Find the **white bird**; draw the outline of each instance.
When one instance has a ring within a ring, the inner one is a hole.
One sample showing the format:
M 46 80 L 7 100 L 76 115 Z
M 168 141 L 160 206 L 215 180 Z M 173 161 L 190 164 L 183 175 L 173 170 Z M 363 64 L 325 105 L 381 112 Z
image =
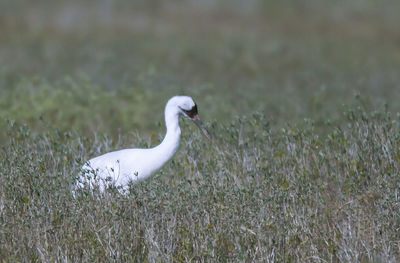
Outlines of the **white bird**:
M 101 191 L 111 185 L 127 189 L 129 182 L 135 183 L 147 178 L 164 165 L 167 161 L 171 159 L 177 150 L 179 144 L 181 132 L 179 125 L 179 114 L 192 120 L 203 132 L 206 137 L 211 138 L 198 115 L 197 106 L 191 97 L 185 96 L 175 96 L 168 100 L 165 109 L 165 122 L 167 131 L 164 139 L 159 145 L 153 148 L 145 149 L 127 149 L 111 152 L 91 159 L 82 167 L 77 186 L 82 188 L 86 185 L 92 187 L 97 185 Z

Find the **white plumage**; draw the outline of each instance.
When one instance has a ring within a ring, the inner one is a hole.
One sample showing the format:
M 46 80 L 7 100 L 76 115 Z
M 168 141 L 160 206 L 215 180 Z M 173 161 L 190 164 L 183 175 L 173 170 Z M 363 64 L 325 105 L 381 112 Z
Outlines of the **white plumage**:
M 101 190 L 111 185 L 126 189 L 130 181 L 134 183 L 147 178 L 163 166 L 166 162 L 172 158 L 178 148 L 179 144 L 181 131 L 179 125 L 179 114 L 194 121 L 207 137 L 210 138 L 208 132 L 198 117 L 197 106 L 191 97 L 185 96 L 173 96 L 167 103 L 165 109 L 165 122 L 167 131 L 164 139 L 159 145 L 153 148 L 145 149 L 126 149 L 108 153 L 94 158 L 88 161 L 82 168 L 77 184 L 78 188 L 87 185 L 91 187 L 98 185 Z

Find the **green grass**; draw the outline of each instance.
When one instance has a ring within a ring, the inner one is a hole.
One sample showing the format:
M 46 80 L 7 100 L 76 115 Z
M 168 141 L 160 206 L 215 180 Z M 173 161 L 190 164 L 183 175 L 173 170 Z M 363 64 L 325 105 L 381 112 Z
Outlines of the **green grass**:
M 268 120 L 260 114 L 234 121 L 229 126 L 214 124 L 211 128 L 215 136 L 212 144 L 205 142 L 193 126 L 183 125 L 185 130 L 180 150 L 175 157 L 156 177 L 134 186 L 126 196 L 111 192 L 90 194 L 83 190 L 74 200 L 69 190 L 81 163 L 90 156 L 129 144 L 146 145 L 147 141 L 134 136 L 123 136 L 120 143 L 113 143 L 107 138 L 100 138 L 96 142 L 78 135 L 49 129 L 46 134 L 32 136 L 27 128 L 9 124 L 10 141 L 1 153 L 1 245 L 0 256 L 8 261 L 19 260 L 45 261 L 49 259 L 60 260 L 67 258 L 73 261 L 94 261 L 107 259 L 119 261 L 230 261 L 335 261 L 390 262 L 400 258 L 398 247 L 400 221 L 398 191 L 399 186 L 400 134 L 399 119 L 386 112 L 365 113 L 359 110 L 346 112 L 348 120 L 344 127 L 332 127 L 332 131 L 323 138 L 315 133 L 312 121 L 307 121 L 297 126 L 287 126 L 278 131 L 271 130 Z
M 380 4 L 374 1 L 254 1 L 246 5 L 221 1 L 217 4 L 172 2 L 168 5 L 158 1 L 123 1 L 108 6 L 106 1 L 53 3 L 44 0 L 34 4 L 24 1 L 0 5 L 0 218 L 0 262 L 42 262 L 53 261 L 94 262 L 396 262 L 400 260 L 399 170 L 400 160 L 400 90 L 399 3 L 387 0 Z M 200 115 L 213 135 L 211 143 L 204 139 L 194 125 L 181 119 L 182 135 L 180 148 L 172 160 L 153 177 L 132 187 L 126 196 L 113 191 L 90 194 L 85 189 L 73 199 L 70 189 L 81 166 L 87 159 L 109 151 L 130 147 L 149 147 L 158 144 L 164 135 L 163 108 L 168 98 L 176 94 L 191 95 L 198 103 Z

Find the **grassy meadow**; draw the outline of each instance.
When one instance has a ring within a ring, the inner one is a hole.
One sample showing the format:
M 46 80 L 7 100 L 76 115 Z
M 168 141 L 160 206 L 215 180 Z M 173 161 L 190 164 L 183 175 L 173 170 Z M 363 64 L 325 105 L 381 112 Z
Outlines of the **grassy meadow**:
M 400 262 L 400 30 L 400 3 L 394 0 L 280 1 L 265 0 L 237 1 L 111 1 L 35 1 L 22 0 L 0 2 L 0 262 Z M 132 187 L 126 196 L 114 191 L 89 193 L 85 188 L 73 199 L 70 189 L 83 163 L 90 158 L 114 150 L 132 147 L 151 147 L 159 144 L 164 135 L 163 109 L 167 100 L 176 93 L 192 96 L 198 104 L 200 115 L 214 138 L 207 141 L 190 121 L 181 119 L 182 137 L 180 147 L 173 159 L 151 178 Z

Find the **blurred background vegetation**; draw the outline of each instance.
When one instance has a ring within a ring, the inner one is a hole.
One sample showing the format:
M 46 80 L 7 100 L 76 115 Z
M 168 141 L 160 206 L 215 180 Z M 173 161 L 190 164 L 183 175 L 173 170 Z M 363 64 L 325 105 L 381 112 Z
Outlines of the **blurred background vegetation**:
M 268 0 L 234 1 L 115 1 L 111 0 L 91 1 L 1 1 L 0 7 L 0 118 L 26 123 L 35 131 L 50 126 L 89 135 L 99 131 L 112 135 L 134 131 L 144 134 L 159 132 L 163 119 L 162 110 L 167 99 L 174 94 L 185 94 L 193 96 L 199 105 L 200 113 L 205 120 L 229 123 L 234 116 L 248 115 L 256 111 L 264 112 L 276 127 L 310 118 L 324 131 L 326 122 L 341 122 L 344 104 L 353 104 L 355 96 L 361 95 L 358 103 L 370 110 L 386 106 L 392 111 L 399 111 L 400 81 L 400 30 L 400 2 L 395 0 L 375 1 L 371 0 L 299 1 L 272 1 Z

